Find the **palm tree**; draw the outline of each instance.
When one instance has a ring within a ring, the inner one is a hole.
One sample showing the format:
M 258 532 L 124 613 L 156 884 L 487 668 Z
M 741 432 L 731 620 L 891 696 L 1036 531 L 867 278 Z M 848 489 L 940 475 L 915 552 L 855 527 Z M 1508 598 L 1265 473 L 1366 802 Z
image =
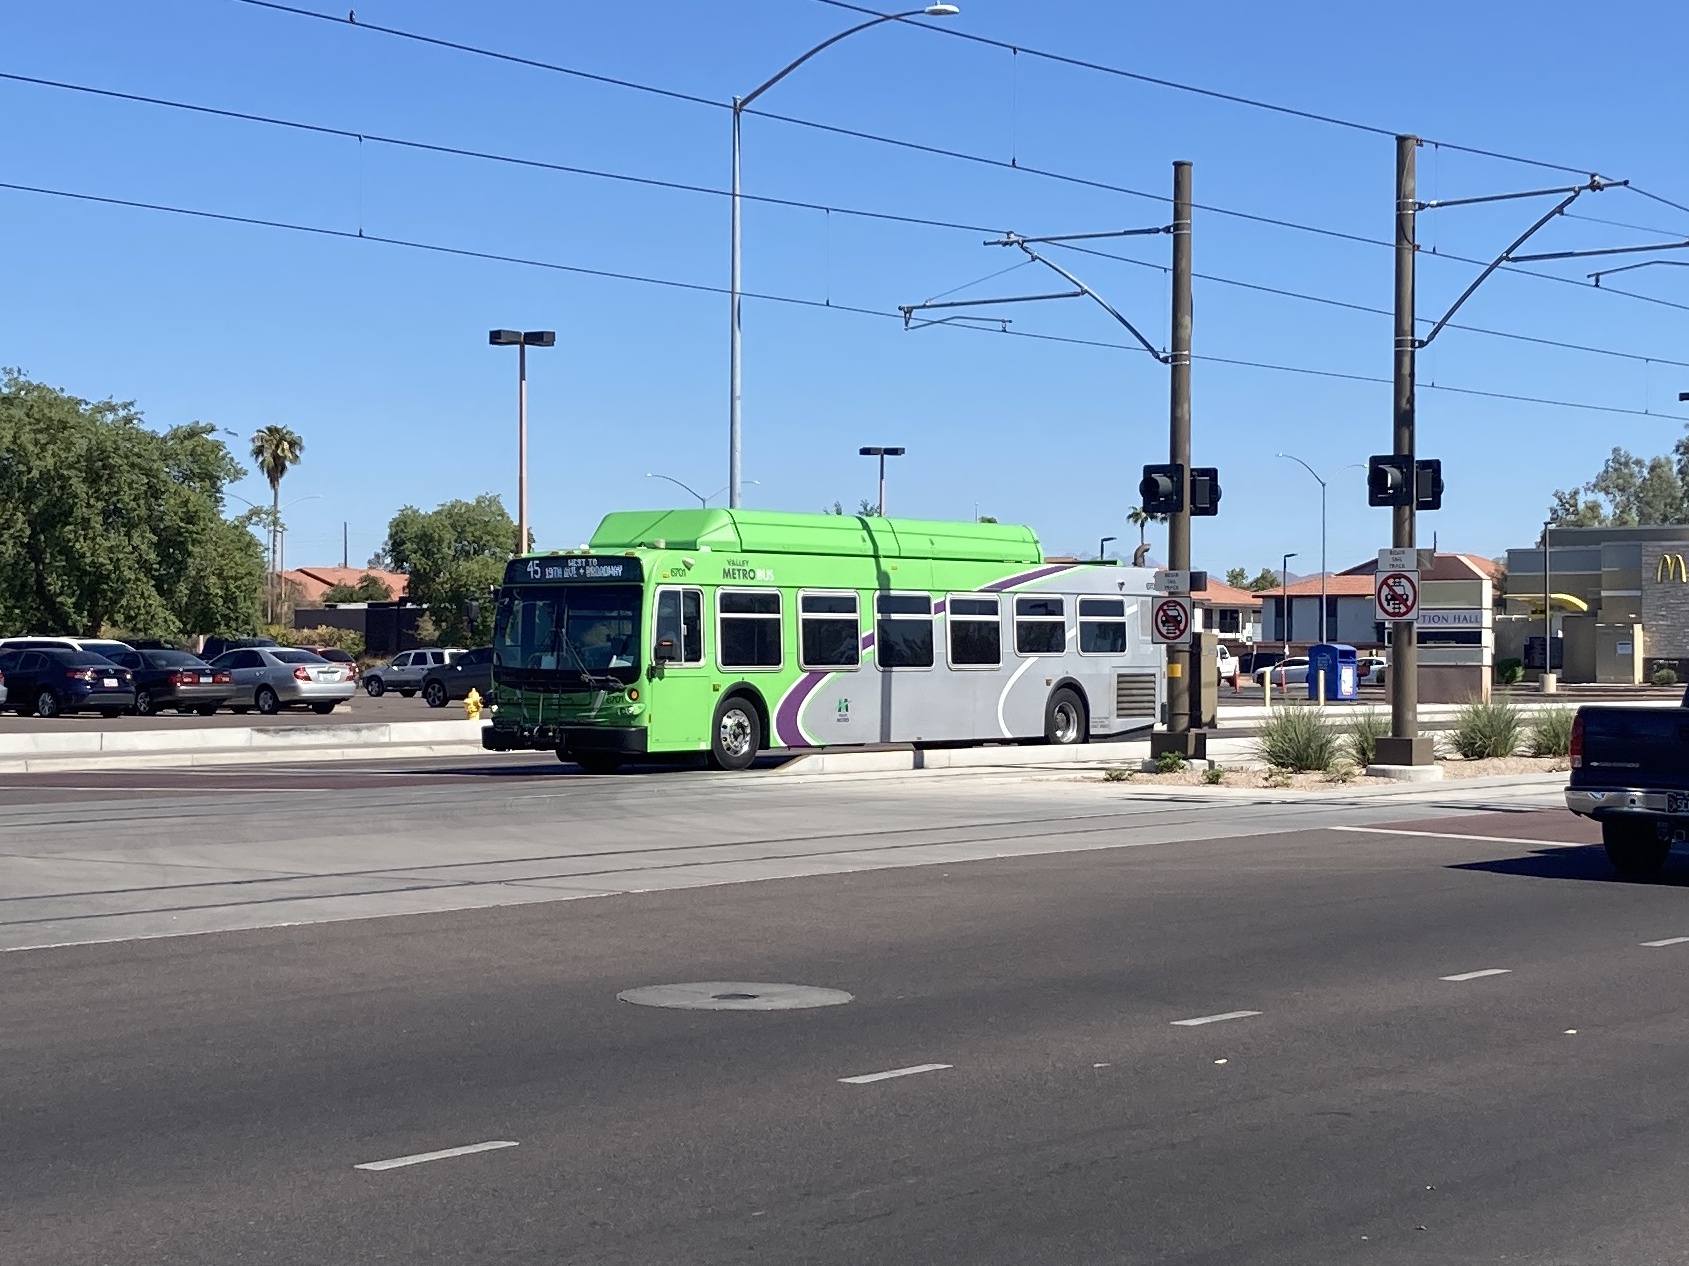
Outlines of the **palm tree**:
M 285 474 L 302 459 L 303 441 L 297 434 L 284 426 L 270 425 L 255 432 L 251 440 L 251 456 L 267 479 L 272 491 L 272 512 L 270 518 L 270 571 L 272 579 L 270 618 L 274 619 L 274 597 L 277 584 L 276 571 L 280 520 L 279 489 Z
M 1130 524 L 1137 527 L 1140 533 L 1140 544 L 1134 556 L 1133 565 L 1142 567 L 1149 550 L 1146 537 L 1147 526 L 1152 523 L 1162 523 L 1166 521 L 1166 516 L 1145 511 L 1142 506 L 1134 506 L 1129 512 L 1127 517 Z

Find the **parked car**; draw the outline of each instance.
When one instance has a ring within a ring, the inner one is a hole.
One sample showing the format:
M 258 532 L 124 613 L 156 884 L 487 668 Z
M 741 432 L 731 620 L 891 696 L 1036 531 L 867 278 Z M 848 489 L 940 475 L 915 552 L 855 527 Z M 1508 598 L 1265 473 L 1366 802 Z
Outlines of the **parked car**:
M 65 636 L 24 636 L 0 640 L 0 650 L 21 649 L 66 649 L 86 651 L 109 658 L 116 652 L 126 652 L 134 649 L 130 644 L 112 639 L 84 638 Z
M 331 663 L 304 649 L 285 647 L 263 646 L 234 649 L 212 661 L 212 669 L 232 675 L 233 692 L 230 696 L 230 710 L 241 714 L 254 707 L 262 715 L 273 715 L 283 707 L 308 706 L 320 714 L 326 714 L 353 696 L 357 686 L 343 665 Z
M 369 669 L 363 676 L 365 690 L 372 697 L 379 697 L 388 691 L 396 691 L 404 697 L 412 697 L 421 689 L 426 675 L 430 669 L 448 664 L 452 659 L 464 653 L 460 648 L 423 648 L 402 652 L 387 664 Z
M 200 651 L 200 658 L 212 663 L 219 657 L 231 650 L 236 649 L 266 647 L 274 647 L 278 645 L 273 638 L 265 636 L 254 636 L 250 637 L 208 637 Z
M 1357 682 L 1361 685 L 1374 685 L 1381 686 L 1385 684 L 1387 659 L 1381 656 L 1359 656 L 1357 663 Z
M 1239 658 L 1239 669 L 1241 674 L 1253 678 L 1258 671 L 1281 661 L 1285 656 L 1282 650 L 1251 650 L 1243 653 Z
M 1257 685 L 1264 685 L 1270 676 L 1272 686 L 1283 687 L 1289 685 L 1305 685 L 1308 679 L 1309 659 L 1305 656 L 1294 656 L 1256 671 L 1252 677 Z
M 19 714 L 49 717 L 81 711 L 96 711 L 113 718 L 133 707 L 135 697 L 130 672 L 100 655 L 77 649 L 53 646 L 42 648 L 0 649 L 0 673 L 6 677 L 9 703 Z
M 330 662 L 340 664 L 348 670 L 355 684 L 361 672 L 355 658 L 350 652 L 338 647 L 322 645 L 302 647 Z
M 1237 658 L 1232 655 L 1230 648 L 1221 642 L 1217 647 L 1217 663 L 1219 680 L 1223 683 L 1229 684 L 1236 689 L 1239 672 L 1239 664 Z
M 424 699 L 430 707 L 443 708 L 451 701 L 466 698 L 472 688 L 485 699 L 492 690 L 493 647 L 473 648 L 456 656 L 448 663 L 428 669 L 423 680 L 422 693 Z
M 8 697 L 8 690 L 4 673 L 0 671 L 0 706 L 5 705 Z
M 194 654 L 172 649 L 138 649 L 111 654 L 112 661 L 131 671 L 135 690 L 134 711 L 141 716 L 152 716 L 165 709 L 173 709 L 181 713 L 196 712 L 203 716 L 212 716 L 234 691 L 233 677 L 229 672 L 217 670 Z

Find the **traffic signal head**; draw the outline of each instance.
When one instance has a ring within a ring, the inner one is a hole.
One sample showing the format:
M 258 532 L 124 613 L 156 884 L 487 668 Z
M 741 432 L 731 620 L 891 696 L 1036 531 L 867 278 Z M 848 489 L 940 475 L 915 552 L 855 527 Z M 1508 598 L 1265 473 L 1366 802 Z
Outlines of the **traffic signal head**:
M 1430 459 L 1416 462 L 1415 479 L 1415 509 L 1420 510 L 1436 510 L 1441 508 L 1444 486 L 1440 459 Z
M 1370 506 L 1406 506 L 1414 503 L 1415 493 L 1410 474 L 1413 464 L 1411 457 L 1399 455 L 1374 455 L 1368 461 L 1368 500 Z
M 1191 471 L 1191 516 L 1214 516 L 1218 514 L 1218 507 L 1221 497 L 1221 490 L 1217 468 L 1193 467 Z
M 1181 463 L 1148 464 L 1143 467 L 1143 475 L 1139 488 L 1143 508 L 1146 513 L 1154 515 L 1169 515 L 1178 513 L 1185 509 L 1184 492 L 1184 468 Z

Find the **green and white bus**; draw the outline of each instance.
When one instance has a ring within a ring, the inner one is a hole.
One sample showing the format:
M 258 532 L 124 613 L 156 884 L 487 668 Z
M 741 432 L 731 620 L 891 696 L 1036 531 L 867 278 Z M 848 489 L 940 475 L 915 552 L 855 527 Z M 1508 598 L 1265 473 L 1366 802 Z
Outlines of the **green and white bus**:
M 494 648 L 494 718 L 482 741 L 491 750 L 549 749 L 595 773 L 658 754 L 705 753 L 717 768 L 743 769 L 762 751 L 883 743 L 938 744 L 1040 739 L 1063 745 L 1153 726 L 1159 717 L 1165 689 L 1164 651 L 1148 634 L 1151 571 L 1112 564 L 1046 561 L 1032 529 L 1006 525 L 706 509 L 613 513 L 604 519 L 587 548 L 513 558 L 499 593 Z

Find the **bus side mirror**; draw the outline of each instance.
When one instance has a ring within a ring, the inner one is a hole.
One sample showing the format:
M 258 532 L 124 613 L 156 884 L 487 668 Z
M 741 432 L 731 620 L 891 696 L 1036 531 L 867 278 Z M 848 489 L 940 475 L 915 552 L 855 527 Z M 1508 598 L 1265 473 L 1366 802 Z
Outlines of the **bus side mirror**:
M 677 662 L 679 658 L 674 639 L 665 637 L 657 642 L 654 655 L 654 662 L 659 663 Z

